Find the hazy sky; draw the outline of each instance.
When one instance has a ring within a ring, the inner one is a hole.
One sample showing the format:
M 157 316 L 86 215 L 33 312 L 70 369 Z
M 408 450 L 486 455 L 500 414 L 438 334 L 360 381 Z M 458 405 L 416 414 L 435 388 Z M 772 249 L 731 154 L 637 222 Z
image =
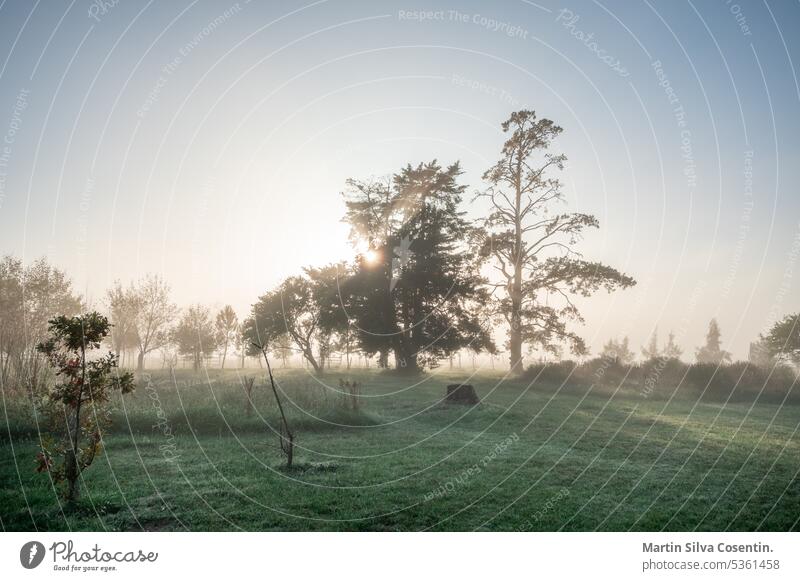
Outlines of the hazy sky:
M 581 244 L 587 257 L 608 262 L 639 279 L 634 289 L 585 301 L 587 338 L 595 353 L 608 337 L 628 334 L 637 350 L 657 324 L 662 335 L 673 328 L 689 356 L 702 340 L 710 316 L 719 318 L 725 347 L 744 358 L 749 341 L 777 316 L 800 309 L 800 248 L 800 92 L 794 62 L 800 68 L 800 2 L 612 2 L 351 2 L 55 1 L 4 0 L 0 6 L 0 249 L 30 261 L 44 254 L 71 274 L 78 290 L 97 301 L 112 281 L 158 271 L 171 282 L 178 303 L 233 304 L 242 315 L 261 292 L 303 266 L 351 257 L 340 194 L 348 177 L 385 176 L 408 162 L 461 160 L 471 192 L 481 187 L 480 175 L 496 158 L 503 141 L 499 125 L 515 108 L 530 107 L 565 128 L 558 146 L 570 159 L 563 177 L 569 208 L 597 214 L 602 226 Z M 472 203 L 469 214 L 479 216 L 484 208 Z

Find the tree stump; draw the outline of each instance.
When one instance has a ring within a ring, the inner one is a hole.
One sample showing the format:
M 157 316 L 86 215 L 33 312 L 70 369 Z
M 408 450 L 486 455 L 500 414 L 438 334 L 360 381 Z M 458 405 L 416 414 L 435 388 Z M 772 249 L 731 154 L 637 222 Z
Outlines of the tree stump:
M 475 405 L 479 403 L 479 399 L 473 386 L 469 384 L 451 384 L 447 386 L 446 403 L 453 403 L 471 405 Z

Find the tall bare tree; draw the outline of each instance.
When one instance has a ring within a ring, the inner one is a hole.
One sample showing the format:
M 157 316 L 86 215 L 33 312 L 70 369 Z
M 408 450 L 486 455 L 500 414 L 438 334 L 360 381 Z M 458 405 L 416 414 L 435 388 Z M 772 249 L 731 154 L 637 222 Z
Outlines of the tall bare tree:
M 538 119 L 534 111 L 524 110 L 513 113 L 502 125 L 502 131 L 510 135 L 503 146 L 500 158 L 483 176 L 489 187 L 477 196 L 489 202 L 489 213 L 481 222 L 484 231 L 477 234 L 481 255 L 490 259 L 499 279 L 494 285 L 497 295 L 497 311 L 509 325 L 508 342 L 511 370 L 518 372 L 523 368 L 523 344 L 556 353 L 559 343 L 566 343 L 576 355 L 586 353 L 585 341 L 568 327 L 569 322 L 583 322 L 582 315 L 572 300 L 575 295 L 588 296 L 600 288 L 610 291 L 635 285 L 634 279 L 602 263 L 585 261 L 575 247 L 585 229 L 599 227 L 598 220 L 592 215 L 574 212 L 560 213 L 553 208 L 563 200 L 560 181 L 550 174 L 565 167 L 566 155 L 548 152 L 554 139 L 561 134 L 563 129 L 547 118 Z

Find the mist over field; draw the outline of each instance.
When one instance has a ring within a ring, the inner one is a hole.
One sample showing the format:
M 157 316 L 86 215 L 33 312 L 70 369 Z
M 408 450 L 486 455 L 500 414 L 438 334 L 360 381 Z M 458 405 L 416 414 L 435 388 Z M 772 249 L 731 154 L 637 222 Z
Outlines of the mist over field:
M 788 3 L 577 2 L 572 6 L 527 2 L 362 3 L 146 2 L 86 0 L 56 5 L 11 0 L 0 4 L 0 523 L 3 531 L 796 531 L 800 525 L 800 296 L 797 279 L 800 240 L 798 44 L 791 34 L 800 6 Z

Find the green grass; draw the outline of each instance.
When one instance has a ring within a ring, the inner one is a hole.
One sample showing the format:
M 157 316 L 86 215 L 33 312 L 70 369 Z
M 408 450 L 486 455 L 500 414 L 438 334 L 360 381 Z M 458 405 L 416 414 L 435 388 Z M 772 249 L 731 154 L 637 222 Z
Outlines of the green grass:
M 517 382 L 500 383 L 500 376 L 482 375 L 470 378 L 484 402 L 473 408 L 440 404 L 447 383 L 467 376 L 436 372 L 413 380 L 371 370 L 350 373 L 364 383 L 361 411 L 353 412 L 337 392 L 340 372 L 331 372 L 321 380 L 296 369 L 278 373 L 283 386 L 295 404 L 288 409 L 297 435 L 296 469 L 286 470 L 271 426 L 278 426 L 275 405 L 261 377 L 255 386 L 255 414 L 245 416 L 245 396 L 233 370 L 196 376 L 180 371 L 175 380 L 157 372 L 153 391 L 139 387 L 134 394 L 115 400 L 114 428 L 107 438 L 105 454 L 84 474 L 83 497 L 78 506 L 62 507 L 48 477 L 34 472 L 38 435 L 28 403 L 6 393 L 0 422 L 0 523 L 4 530 L 599 530 L 799 530 L 800 513 L 800 406 L 701 403 L 679 399 L 646 399 L 634 392 L 616 393 L 612 390 L 558 390 Z

